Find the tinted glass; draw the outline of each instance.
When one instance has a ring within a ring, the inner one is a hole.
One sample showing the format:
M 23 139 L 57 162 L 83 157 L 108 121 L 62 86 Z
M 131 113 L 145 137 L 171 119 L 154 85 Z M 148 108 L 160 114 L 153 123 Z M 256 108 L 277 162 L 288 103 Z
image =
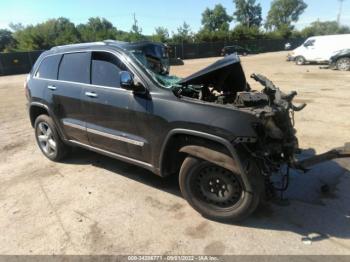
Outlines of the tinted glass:
M 53 79 L 56 80 L 57 78 L 59 62 L 60 62 L 62 56 L 60 55 L 55 55 L 53 56 L 49 56 L 45 58 L 44 59 L 41 63 L 37 72 L 35 76 L 39 78 Z
M 314 45 L 315 41 L 316 40 L 308 40 L 304 45 L 305 47 L 312 46 Z
M 73 53 L 71 54 L 66 54 L 64 55 L 60 66 L 58 78 L 60 80 L 76 82 L 83 83 L 89 83 L 90 81 L 90 70 L 89 72 L 90 66 L 90 54 L 88 53 Z
M 91 84 L 112 87 L 120 87 L 120 72 L 127 70 L 124 64 L 114 55 L 109 53 L 103 52 L 93 52 L 92 57 L 92 64 L 91 69 L 92 67 Z

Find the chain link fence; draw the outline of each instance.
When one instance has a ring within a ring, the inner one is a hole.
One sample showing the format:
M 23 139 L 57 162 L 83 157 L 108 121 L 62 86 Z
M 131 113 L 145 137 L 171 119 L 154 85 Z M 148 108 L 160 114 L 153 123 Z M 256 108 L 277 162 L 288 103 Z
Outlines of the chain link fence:
M 221 56 L 222 50 L 225 46 L 237 45 L 249 50 L 254 54 L 260 53 L 280 51 L 285 50 L 285 44 L 290 43 L 293 49 L 301 45 L 305 40 L 304 38 L 296 38 L 294 39 L 263 39 L 245 40 L 241 40 L 226 42 L 201 43 L 197 43 L 189 44 L 190 43 L 182 44 L 170 45 L 171 51 L 170 55 L 172 59 L 173 58 L 190 59 L 212 57 Z
M 247 49 L 251 50 L 252 53 L 259 53 L 279 51 L 284 50 L 286 43 L 290 43 L 293 49 L 303 43 L 305 39 L 297 38 L 299 39 L 280 39 L 272 40 L 266 39 L 244 40 L 225 42 L 197 43 L 175 44 L 170 44 L 170 58 L 191 59 L 221 56 L 222 49 L 226 46 L 234 45 L 238 45 Z M 43 51 L 33 51 L 29 52 L 0 53 L 0 75 L 8 75 L 29 73 L 32 67 L 37 59 Z
M 0 75 L 5 75 L 20 74 L 29 73 L 32 67 L 37 59 L 43 51 L 32 51 L 30 52 L 24 52 L 4 53 L 0 53 Z

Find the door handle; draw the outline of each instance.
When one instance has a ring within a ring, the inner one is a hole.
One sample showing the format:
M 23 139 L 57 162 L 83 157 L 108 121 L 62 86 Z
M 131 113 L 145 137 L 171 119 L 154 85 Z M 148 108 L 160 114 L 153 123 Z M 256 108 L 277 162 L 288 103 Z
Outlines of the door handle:
M 95 98 L 99 96 L 95 93 L 91 92 L 85 92 L 85 95 L 89 97 Z
M 51 90 L 56 90 L 57 89 L 56 86 L 52 85 L 48 85 L 47 88 Z

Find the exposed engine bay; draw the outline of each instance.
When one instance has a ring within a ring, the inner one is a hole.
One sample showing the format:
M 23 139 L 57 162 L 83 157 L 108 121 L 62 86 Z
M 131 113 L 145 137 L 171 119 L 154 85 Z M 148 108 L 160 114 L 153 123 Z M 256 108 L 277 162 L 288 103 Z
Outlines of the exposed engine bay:
M 283 191 L 287 189 L 289 181 L 289 168 L 299 169 L 305 172 L 313 165 L 336 158 L 350 157 L 350 143 L 341 149 L 337 149 L 300 161 L 295 156 L 301 152 L 294 126 L 294 113 L 304 109 L 307 104 L 294 105 L 293 100 L 298 93 L 294 91 L 286 95 L 268 79 L 264 76 L 254 74 L 250 77 L 262 85 L 262 91 L 252 90 L 245 77 L 239 58 L 236 54 L 232 54 L 187 77 L 182 79 L 176 76 L 172 76 L 167 73 L 162 73 L 149 66 L 151 60 L 146 54 L 144 59 L 138 58 L 158 83 L 166 88 L 171 89 L 178 98 L 188 98 L 226 106 L 236 110 L 243 111 L 253 115 L 260 120 L 254 127 L 257 137 L 238 138 L 233 142 L 248 155 L 254 158 L 262 173 L 266 176 L 266 180 L 273 190 Z M 273 173 L 279 173 L 282 178 L 282 187 L 276 189 L 272 184 L 269 179 Z M 283 166 L 287 166 L 285 173 L 281 171 Z
M 300 111 L 306 107 L 306 104 L 297 106 L 292 103 L 297 93 L 292 91 L 290 94 L 285 94 L 270 81 L 265 77 L 261 75 L 252 75 L 251 77 L 260 83 L 263 87 L 262 91 L 251 90 L 248 83 L 243 91 L 233 92 L 226 92 L 218 90 L 214 87 L 203 86 L 199 87 L 191 86 L 183 90 L 178 90 L 182 96 L 186 96 L 204 101 L 235 107 L 237 109 L 254 115 L 261 120 L 261 124 L 256 124 L 255 129 L 259 137 L 248 140 L 235 141 L 243 146 L 253 156 L 258 159 L 261 164 L 261 168 L 264 173 L 269 174 L 278 171 L 281 165 L 286 163 L 291 166 L 294 166 L 295 161 L 295 153 L 299 152 L 298 142 L 294 125 L 294 113 Z
M 267 175 L 279 169 L 281 164 L 286 163 L 292 166 L 295 161 L 294 153 L 298 152 L 298 141 L 296 137 L 296 131 L 294 128 L 294 112 L 301 111 L 307 105 L 294 106 L 293 100 L 297 94 L 296 92 L 285 94 L 264 76 L 252 74 L 251 78 L 260 83 L 263 87 L 261 91 L 252 90 L 247 82 L 242 68 L 239 59 L 236 55 L 231 55 L 220 60 L 206 68 L 186 78 L 179 81 L 173 89 L 176 95 L 188 97 L 214 103 L 228 106 L 255 115 L 261 122 L 254 127 L 258 137 L 250 139 L 248 144 L 247 141 L 236 141 L 244 146 L 246 151 L 261 161 L 261 168 Z

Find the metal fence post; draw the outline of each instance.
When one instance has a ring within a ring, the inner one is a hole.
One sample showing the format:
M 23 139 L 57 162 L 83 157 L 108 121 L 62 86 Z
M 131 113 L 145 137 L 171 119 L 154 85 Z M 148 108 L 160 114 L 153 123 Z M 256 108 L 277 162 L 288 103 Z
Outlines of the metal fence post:
M 2 55 L 0 53 L 0 75 L 4 75 L 5 74 L 2 63 L 1 59 Z

